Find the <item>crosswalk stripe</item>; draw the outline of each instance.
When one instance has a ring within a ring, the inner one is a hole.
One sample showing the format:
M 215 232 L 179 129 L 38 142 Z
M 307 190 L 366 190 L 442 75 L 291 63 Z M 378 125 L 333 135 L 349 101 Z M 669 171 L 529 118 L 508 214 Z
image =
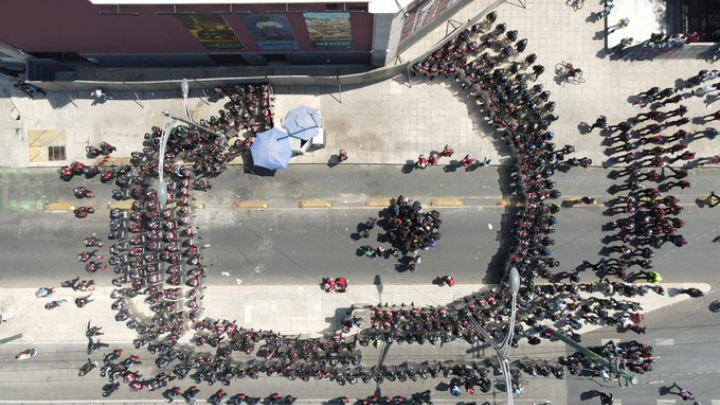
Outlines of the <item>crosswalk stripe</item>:
M 720 400 L 711 400 L 711 405 L 720 405 Z
M 657 405 L 675 405 L 676 403 L 676 399 L 658 399 L 657 401 Z
M 674 343 L 674 339 L 670 338 L 666 339 L 655 339 L 655 345 L 658 346 L 673 346 L 675 342 Z

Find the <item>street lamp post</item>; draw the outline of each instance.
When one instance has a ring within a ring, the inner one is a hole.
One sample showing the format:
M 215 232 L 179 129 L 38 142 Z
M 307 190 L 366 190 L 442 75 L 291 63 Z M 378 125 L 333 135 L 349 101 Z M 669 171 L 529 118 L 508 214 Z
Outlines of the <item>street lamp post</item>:
M 159 179 L 157 190 L 158 201 L 161 207 L 165 207 L 168 199 L 166 182 L 164 180 L 164 159 L 166 144 L 170 133 L 177 123 L 177 121 L 166 115 L 165 125 L 164 125 L 160 142 L 159 159 L 158 167 Z
M 517 302 L 517 296 L 520 286 L 520 277 L 517 268 L 513 267 L 510 270 L 509 279 L 510 289 L 512 297 L 511 306 L 511 315 L 507 333 L 502 343 L 498 344 L 494 339 L 474 318 L 471 314 L 468 315 L 469 320 L 494 349 L 498 358 L 499 362 L 505 381 L 507 400 L 508 405 L 514 405 L 513 401 L 512 382 L 510 374 L 509 355 L 510 343 L 514 334 L 516 318 Z
M 222 138 L 226 140 L 229 139 L 227 135 L 221 132 L 218 132 L 197 123 L 193 121 L 184 119 L 173 115 L 163 110 L 162 114 L 167 117 L 174 120 L 179 121 L 191 126 L 201 129 L 206 132 L 211 133 Z
M 160 143 L 158 170 L 159 174 L 159 180 L 157 190 L 158 201 L 163 208 L 167 203 L 167 187 L 164 178 L 164 170 L 163 170 L 165 150 L 169 134 L 176 125 L 180 122 L 203 130 L 207 132 L 212 133 L 226 140 L 228 139 L 227 135 L 223 133 L 214 131 L 211 129 L 198 124 L 193 121 L 174 116 L 163 110 L 163 114 L 166 118 L 165 124 L 163 130 Z
M 192 118 L 189 110 L 187 101 L 189 93 L 189 83 L 187 79 L 183 77 L 181 84 L 181 90 L 183 98 L 183 102 L 186 114 L 188 120 L 192 120 Z

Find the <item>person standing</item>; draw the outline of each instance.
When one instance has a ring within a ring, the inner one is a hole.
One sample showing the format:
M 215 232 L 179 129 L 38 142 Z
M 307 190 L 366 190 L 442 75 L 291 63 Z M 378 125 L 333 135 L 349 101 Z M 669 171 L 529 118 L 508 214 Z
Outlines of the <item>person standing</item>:
M 614 397 L 612 393 L 605 393 L 601 391 L 597 390 L 592 390 L 591 393 L 596 394 L 594 395 L 600 396 L 601 402 L 602 405 L 612 405 L 614 402 Z
M 612 26 L 608 27 L 608 33 L 612 33 L 620 29 L 626 28 L 629 24 L 630 21 L 629 18 L 621 18 L 618 22 L 618 23 Z
M 633 37 L 626 37 L 621 40 L 616 46 L 612 48 L 613 53 L 619 53 L 631 45 L 634 41 Z
M 710 194 L 705 200 L 705 201 L 710 208 L 717 206 L 720 202 L 720 196 L 716 195 L 712 190 Z
M 673 384 L 667 388 L 668 392 L 670 393 L 674 393 L 672 388 L 677 388 L 677 392 L 676 394 L 680 396 L 684 401 L 693 400 L 695 399 L 692 393 L 688 390 L 684 389 L 678 385 L 675 381 Z
M 595 128 L 599 128 L 601 131 L 606 129 L 607 127 L 607 117 L 603 115 L 601 115 L 589 129 L 589 132 L 592 132 Z

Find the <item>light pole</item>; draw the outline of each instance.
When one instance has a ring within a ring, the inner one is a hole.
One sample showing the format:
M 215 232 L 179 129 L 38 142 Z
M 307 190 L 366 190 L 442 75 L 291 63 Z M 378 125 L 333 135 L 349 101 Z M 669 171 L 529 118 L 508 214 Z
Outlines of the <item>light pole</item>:
M 521 282 L 517 268 L 511 267 L 509 275 L 509 281 L 512 298 L 511 305 L 511 315 L 507 333 L 502 343 L 498 345 L 494 339 L 475 319 L 470 313 L 467 317 L 473 325 L 495 350 L 505 381 L 507 400 L 508 405 L 514 405 L 513 398 L 512 383 L 510 374 L 509 355 L 510 343 L 514 334 L 516 318 L 517 302 L 517 296 Z
M 159 159 L 158 167 L 159 177 L 159 182 L 157 188 L 157 195 L 160 206 L 164 208 L 167 203 L 167 187 L 164 178 L 164 158 L 166 145 L 169 133 L 170 133 L 177 123 L 177 120 L 166 115 L 166 118 L 160 142 Z
M 164 179 L 164 170 L 163 170 L 165 150 L 169 134 L 176 125 L 180 122 L 184 123 L 210 133 L 217 135 L 227 141 L 228 138 L 226 134 L 218 132 L 189 120 L 177 117 L 172 115 L 164 111 L 162 113 L 166 118 L 165 124 L 163 130 L 160 145 L 158 170 L 159 172 L 159 181 L 157 191 L 158 201 L 163 208 L 167 202 L 167 188 Z
M 183 77 L 181 84 L 181 90 L 183 98 L 183 102 L 186 114 L 188 120 L 192 120 L 192 119 L 188 106 L 187 100 L 189 93 L 189 83 L 187 79 Z
M 227 135 L 221 132 L 218 132 L 197 123 L 193 121 L 187 120 L 173 115 L 163 110 L 162 114 L 166 117 L 186 124 L 202 130 L 206 132 L 211 133 L 224 139 L 227 140 L 229 139 Z

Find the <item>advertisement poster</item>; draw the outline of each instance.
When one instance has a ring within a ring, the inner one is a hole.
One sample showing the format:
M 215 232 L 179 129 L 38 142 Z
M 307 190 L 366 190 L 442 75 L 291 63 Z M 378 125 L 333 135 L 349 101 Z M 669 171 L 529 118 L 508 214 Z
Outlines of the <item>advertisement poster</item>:
M 429 25 L 449 9 L 456 5 L 459 0 L 414 0 L 408 7 L 409 15 L 404 19 L 400 42 L 403 42 L 425 26 Z
M 279 14 L 251 14 L 243 17 L 244 23 L 252 35 L 261 50 L 293 49 L 297 49 L 297 44 L 288 20 L 286 15 Z
M 350 13 L 344 12 L 312 12 L 308 13 L 304 13 L 307 29 L 314 48 L 317 49 L 347 49 L 352 47 L 352 39 L 350 17 Z
M 209 14 L 193 14 L 191 15 L 176 15 L 176 17 L 203 46 L 209 50 L 213 51 L 234 50 L 241 50 L 245 49 L 243 45 L 234 32 L 221 15 Z

